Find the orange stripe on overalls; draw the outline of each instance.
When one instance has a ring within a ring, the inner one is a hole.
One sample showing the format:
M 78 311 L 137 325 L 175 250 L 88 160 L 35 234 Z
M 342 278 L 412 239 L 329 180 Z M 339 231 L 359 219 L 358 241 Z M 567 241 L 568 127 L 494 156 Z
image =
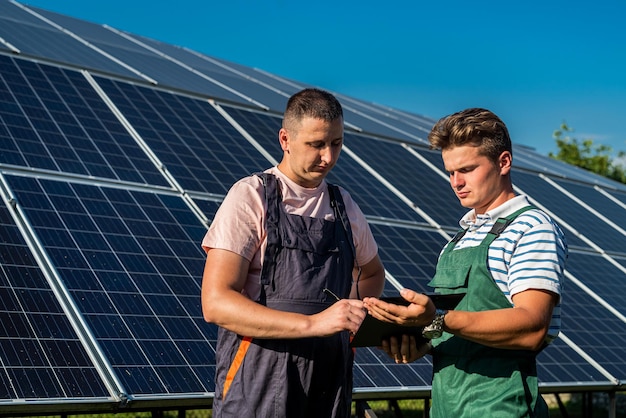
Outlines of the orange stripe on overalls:
M 243 337 L 240 345 L 235 355 L 235 356 L 226 376 L 223 391 L 223 399 L 225 398 L 235 376 L 240 367 L 247 352 L 252 339 L 251 337 Z

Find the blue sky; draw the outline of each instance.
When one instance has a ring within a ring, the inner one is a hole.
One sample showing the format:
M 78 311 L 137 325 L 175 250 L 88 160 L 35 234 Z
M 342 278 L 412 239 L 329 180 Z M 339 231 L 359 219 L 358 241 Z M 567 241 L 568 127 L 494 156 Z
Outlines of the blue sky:
M 261 2 L 238 0 L 195 0 L 191 1 L 131 0 L 86 1 L 82 0 L 22 0 L 27 4 L 189 48 L 217 57 L 362 99 L 436 118 L 469 107 L 486 107 L 498 114 L 508 125 L 513 141 L 533 147 L 542 154 L 557 150 L 551 133 L 564 122 L 576 130 L 570 135 L 578 139 L 591 138 L 595 143 L 609 145 L 616 151 L 626 151 L 626 130 L 623 123 L 626 117 L 626 32 L 623 21 L 626 14 L 626 2 L 619 0 L 590 2 L 531 0 L 523 2 L 489 1 L 476 2 L 458 1 L 334 1 L 268 0 Z

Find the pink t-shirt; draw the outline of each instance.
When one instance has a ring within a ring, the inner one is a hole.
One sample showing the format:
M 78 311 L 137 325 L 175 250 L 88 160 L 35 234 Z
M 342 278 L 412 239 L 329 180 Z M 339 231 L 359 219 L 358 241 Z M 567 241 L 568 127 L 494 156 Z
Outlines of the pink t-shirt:
M 266 242 L 264 223 L 266 209 L 262 181 L 257 175 L 242 178 L 232 186 L 217 212 L 202 242 L 202 247 L 207 251 L 211 248 L 225 249 L 238 254 L 250 261 L 249 274 L 242 293 L 255 300 L 259 293 L 259 279 Z M 325 180 L 317 188 L 305 188 L 292 181 L 275 167 L 265 171 L 278 177 L 286 212 L 296 215 L 334 220 L 334 214 L 330 204 L 327 186 Z M 344 189 L 340 189 L 342 195 L 352 230 L 356 253 L 356 260 L 359 265 L 365 265 L 377 255 L 378 248 L 365 217 L 358 206 Z

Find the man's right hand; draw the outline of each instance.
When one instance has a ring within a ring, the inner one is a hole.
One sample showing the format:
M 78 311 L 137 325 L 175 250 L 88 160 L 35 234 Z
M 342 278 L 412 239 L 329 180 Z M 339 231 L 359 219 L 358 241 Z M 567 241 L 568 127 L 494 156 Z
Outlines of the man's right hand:
M 391 358 L 397 363 L 409 363 L 417 360 L 430 352 L 432 346 L 430 340 L 419 339 L 419 343 L 415 336 L 404 335 L 400 338 L 392 336 L 389 340 L 383 340 L 382 342 L 381 349 Z

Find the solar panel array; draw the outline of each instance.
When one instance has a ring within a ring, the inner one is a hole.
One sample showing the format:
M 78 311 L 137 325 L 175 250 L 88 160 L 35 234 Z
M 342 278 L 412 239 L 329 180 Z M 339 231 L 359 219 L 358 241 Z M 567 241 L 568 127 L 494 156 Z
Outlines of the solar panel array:
M 199 293 L 205 256 L 199 244 L 230 184 L 242 177 L 275 164 L 282 155 L 276 137 L 286 99 L 306 84 L 125 32 L 9 1 L 0 0 L 0 407 L 7 413 L 39 410 L 47 412 L 212 404 L 217 327 L 203 321 Z M 563 336 L 539 355 L 539 379 L 543 391 L 621 388 L 626 376 L 626 310 L 622 301 L 626 288 L 626 187 L 540 155 L 516 144 L 513 180 L 518 191 L 528 194 L 533 202 L 554 216 L 565 229 L 570 248 L 562 310 Z M 345 109 L 346 134 L 344 151 L 329 180 L 349 190 L 370 221 L 387 272 L 386 295 L 405 287 L 426 291 L 440 248 L 453 234 L 464 211 L 449 188 L 439 153 L 428 150 L 425 138 L 434 120 L 343 95 L 336 92 Z M 355 398 L 428 396 L 432 369 L 428 357 L 409 365 L 395 365 L 378 349 L 358 348 L 355 360 Z

